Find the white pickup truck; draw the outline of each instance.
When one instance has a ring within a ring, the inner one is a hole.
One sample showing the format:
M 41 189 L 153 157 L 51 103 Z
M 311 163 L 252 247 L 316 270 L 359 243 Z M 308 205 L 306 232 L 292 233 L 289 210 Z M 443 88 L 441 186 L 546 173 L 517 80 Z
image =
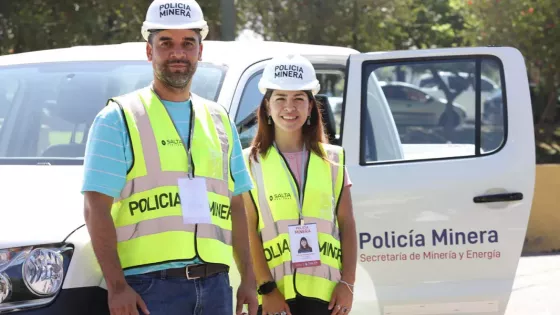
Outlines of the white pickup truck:
M 524 59 L 516 49 L 489 47 L 361 53 L 349 48 L 270 42 L 207 42 L 193 84 L 193 92 L 226 106 L 238 128 L 245 148 L 254 133 L 254 112 L 262 96 L 257 87 L 265 62 L 277 53 L 296 52 L 308 57 L 316 67 L 321 84 L 325 118 L 331 141 L 345 147 L 358 233 L 358 264 L 352 315 L 392 314 L 504 314 L 524 241 L 533 195 L 535 164 L 532 113 Z M 107 298 L 102 275 L 94 254 L 83 216 L 83 198 L 80 192 L 83 170 L 83 157 L 88 130 L 95 115 L 111 96 L 123 94 L 149 84 L 152 78 L 152 65 L 146 61 L 145 43 L 125 43 L 116 45 L 75 47 L 0 56 L 0 190 L 3 202 L 0 208 L 0 313 L 31 314 L 107 314 Z M 478 83 L 482 75 L 492 78 L 503 92 L 501 125 L 482 120 L 480 88 L 473 100 L 477 115 L 474 123 L 467 125 L 424 126 L 421 122 L 438 113 L 418 107 L 430 100 L 406 91 L 381 89 L 379 82 L 414 82 L 422 75 L 441 71 L 470 72 Z M 401 99 L 400 115 L 407 115 L 406 124 L 396 125 L 388 99 Z M 230 275 L 233 288 L 239 284 L 239 274 L 234 266 Z M 408 113 L 402 111 L 402 100 L 410 100 Z M 334 255 L 336 249 L 322 245 L 323 250 Z

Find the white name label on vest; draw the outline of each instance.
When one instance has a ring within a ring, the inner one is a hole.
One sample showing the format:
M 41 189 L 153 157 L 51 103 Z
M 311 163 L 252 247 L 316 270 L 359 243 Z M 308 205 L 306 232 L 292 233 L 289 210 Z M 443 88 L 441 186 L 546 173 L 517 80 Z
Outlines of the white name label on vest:
M 186 178 L 180 178 L 178 181 L 179 191 L 184 224 L 198 224 L 202 223 L 211 224 L 212 222 L 209 209 L 209 204 L 206 186 L 206 178 L 196 177 L 192 179 Z

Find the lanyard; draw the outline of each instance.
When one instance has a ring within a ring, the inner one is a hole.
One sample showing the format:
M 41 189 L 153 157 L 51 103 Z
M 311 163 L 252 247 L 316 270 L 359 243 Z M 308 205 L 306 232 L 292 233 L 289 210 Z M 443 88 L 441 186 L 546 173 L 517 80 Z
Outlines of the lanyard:
M 192 143 L 194 128 L 194 114 L 193 98 L 191 93 L 190 102 L 190 115 L 189 138 L 189 142 L 182 145 L 185 149 L 187 154 L 188 172 L 188 178 L 193 180 L 194 176 L 194 172 L 193 171 L 194 167 L 192 157 L 191 147 Z M 161 100 L 159 96 L 155 91 L 153 87 L 153 82 L 150 87 L 154 95 L 158 98 L 160 102 L 163 106 L 171 121 L 177 133 L 181 139 L 183 141 L 181 136 L 177 128 L 175 123 L 171 117 L 167 109 Z
M 303 148 L 303 155 L 301 161 L 301 176 L 302 178 L 301 183 L 299 186 L 298 210 L 299 214 L 300 224 L 304 226 L 304 220 L 302 211 L 303 205 L 303 188 L 305 181 L 305 175 L 304 164 L 307 150 L 304 143 Z M 288 178 L 290 178 L 291 174 L 284 160 L 285 159 L 281 159 L 283 167 Z M 292 181 L 289 180 L 293 194 L 296 196 L 297 192 L 295 185 L 295 179 Z M 274 146 L 280 154 L 280 152 L 277 147 L 276 142 L 272 142 Z

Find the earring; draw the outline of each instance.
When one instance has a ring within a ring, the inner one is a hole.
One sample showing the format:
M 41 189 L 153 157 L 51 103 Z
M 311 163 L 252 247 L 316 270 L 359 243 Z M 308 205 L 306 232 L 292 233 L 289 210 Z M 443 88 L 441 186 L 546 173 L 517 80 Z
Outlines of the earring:
M 268 125 L 271 125 L 272 124 L 272 120 L 270 114 L 268 117 Z
M 310 116 L 308 116 L 307 119 L 307 125 L 311 125 Z

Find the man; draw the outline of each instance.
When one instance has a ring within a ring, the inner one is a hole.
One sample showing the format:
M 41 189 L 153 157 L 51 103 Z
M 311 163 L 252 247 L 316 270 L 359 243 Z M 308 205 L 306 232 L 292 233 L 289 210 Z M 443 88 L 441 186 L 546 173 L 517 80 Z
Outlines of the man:
M 199 5 L 193 0 L 155 0 L 150 6 L 141 32 L 147 42 L 146 53 L 154 68 L 154 80 L 151 86 L 111 99 L 94 120 L 87 144 L 83 187 L 85 219 L 95 253 L 107 285 L 110 315 L 163 314 L 202 314 L 231 315 L 233 301 L 228 271 L 233 253 L 242 278 L 237 294 L 237 314 L 241 313 L 242 305 L 248 303 L 251 315 L 257 312 L 256 286 L 251 264 L 242 194 L 253 187 L 244 164 L 241 147 L 235 127 L 224 108 L 191 92 L 191 81 L 203 52 L 202 41 L 209 31 Z

